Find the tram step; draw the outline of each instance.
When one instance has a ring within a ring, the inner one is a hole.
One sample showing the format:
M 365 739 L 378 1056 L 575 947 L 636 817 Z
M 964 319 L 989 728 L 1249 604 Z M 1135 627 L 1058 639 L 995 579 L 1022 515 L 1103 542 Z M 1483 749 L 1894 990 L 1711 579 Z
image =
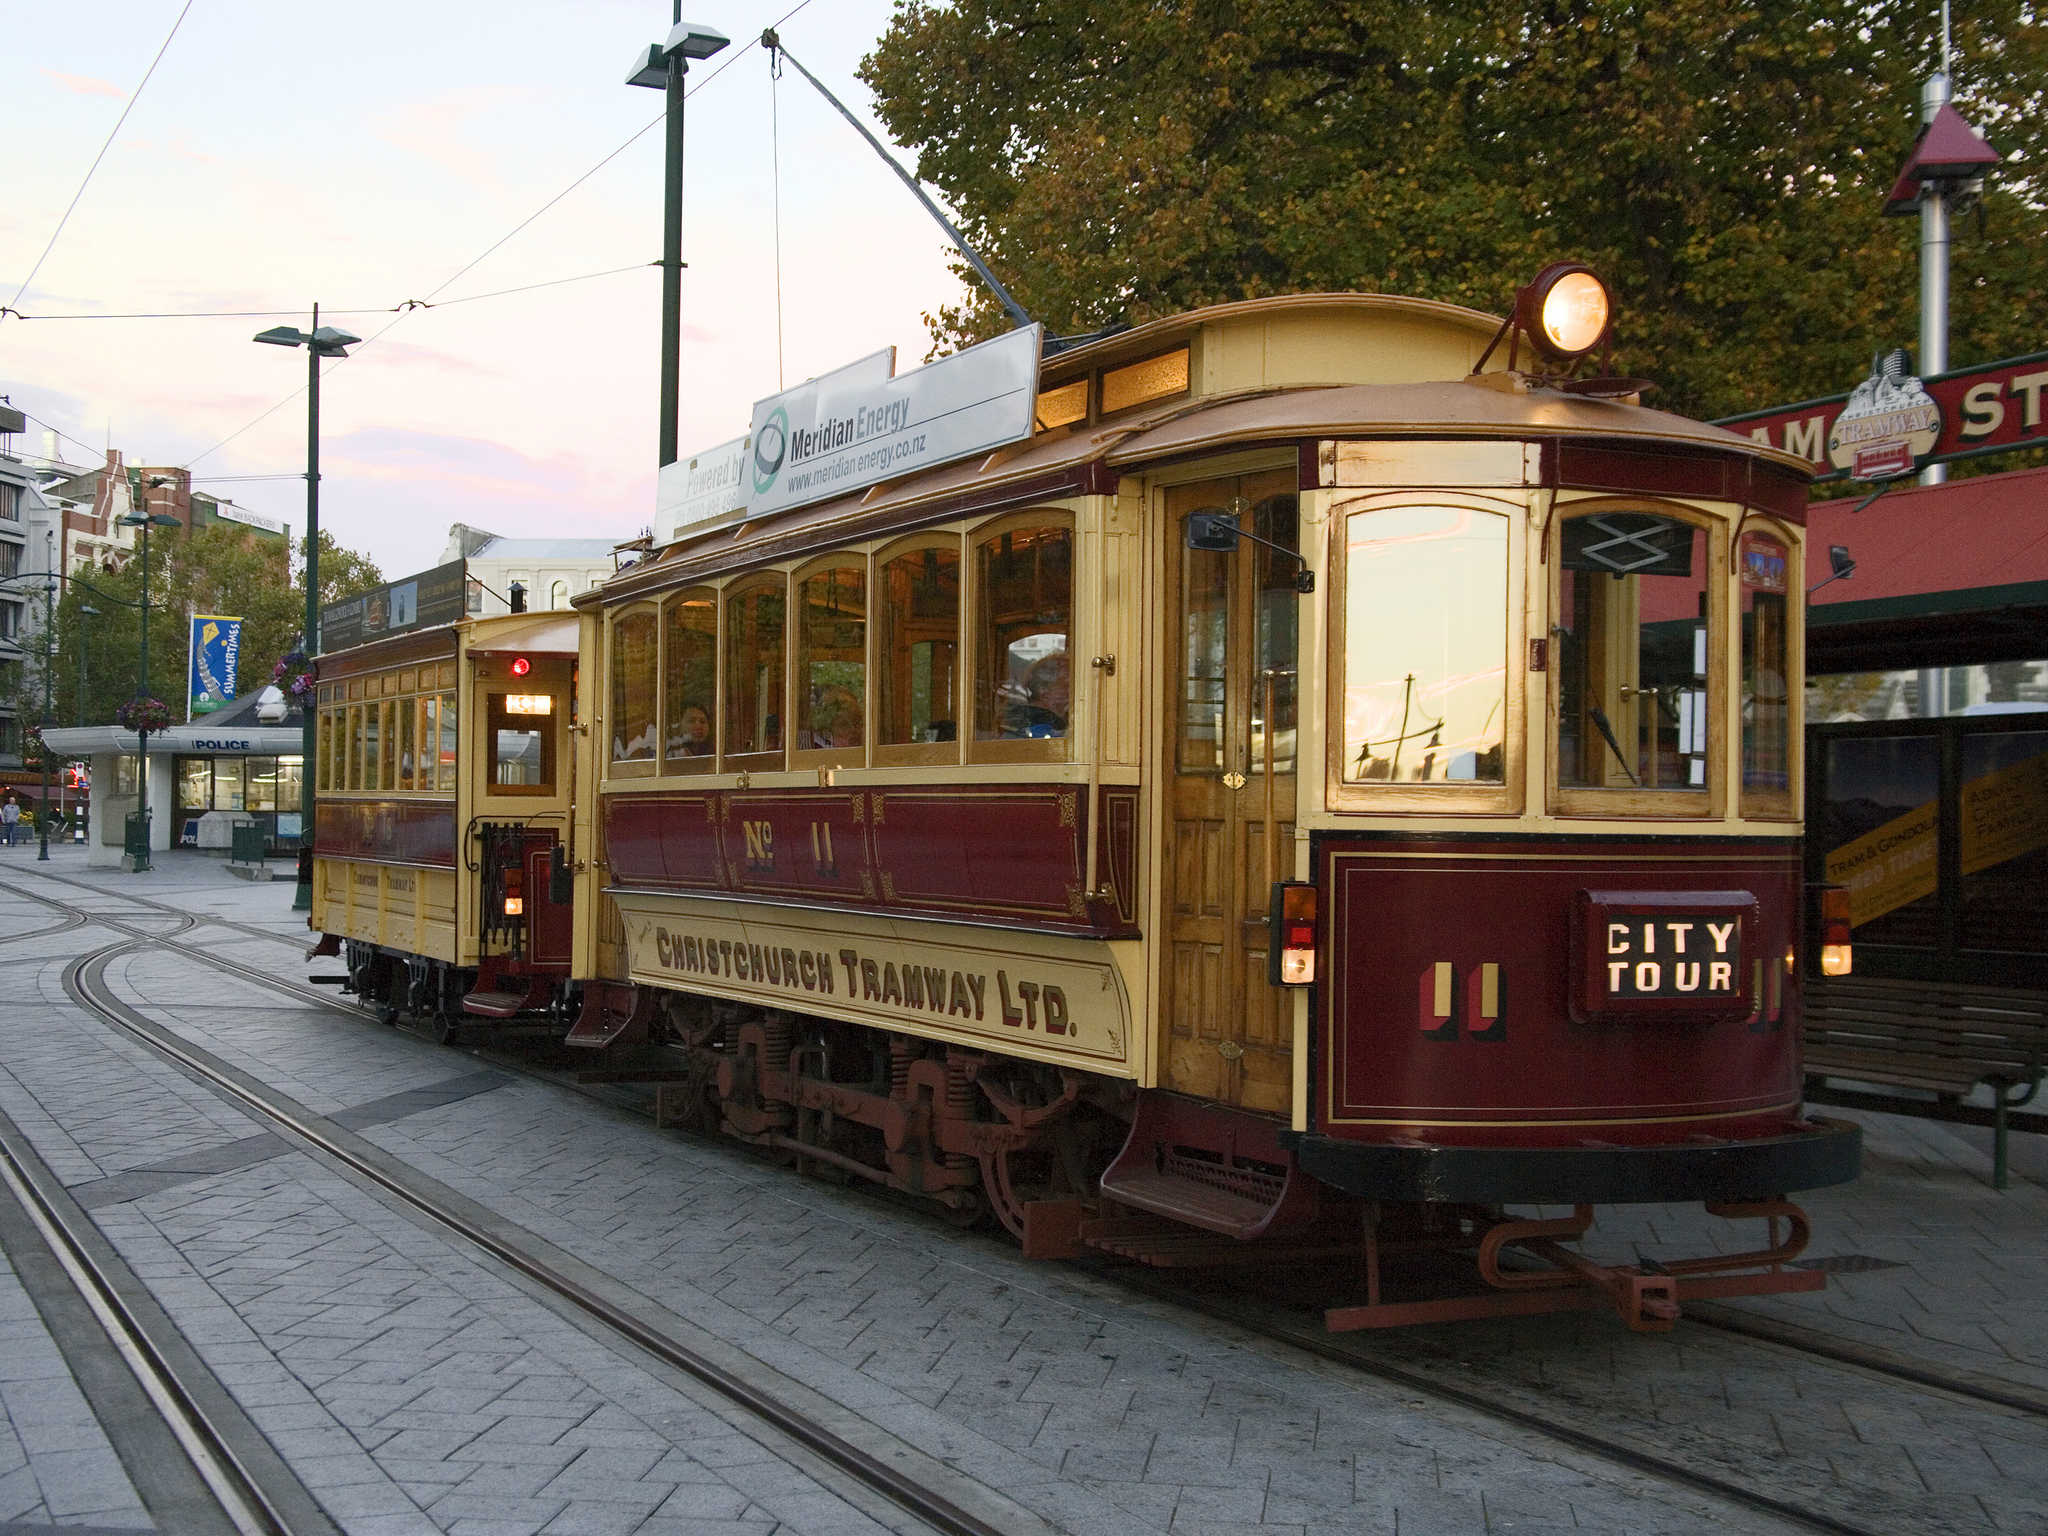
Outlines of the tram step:
M 1117 1204 L 1238 1240 L 1288 1232 L 1313 1222 L 1319 1210 L 1314 1181 L 1301 1174 L 1291 1152 L 1278 1145 L 1276 1121 L 1227 1107 L 1152 1091 L 1142 1095 L 1128 1140 L 1099 1183 L 1102 1197 Z
M 531 993 L 524 991 L 514 992 L 473 992 L 463 998 L 462 1005 L 464 1012 L 475 1015 L 502 1019 L 515 1017 L 531 1007 Z

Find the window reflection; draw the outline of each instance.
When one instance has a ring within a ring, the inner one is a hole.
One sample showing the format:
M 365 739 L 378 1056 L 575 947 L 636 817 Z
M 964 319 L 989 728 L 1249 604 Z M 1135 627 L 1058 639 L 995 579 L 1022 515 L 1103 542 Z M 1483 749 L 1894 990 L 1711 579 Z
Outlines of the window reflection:
M 615 762 L 650 761 L 655 757 L 657 636 L 655 614 L 649 610 L 628 614 L 617 621 L 613 630 L 611 663 L 612 723 L 611 759 Z
M 1706 787 L 1707 752 L 1708 556 L 1705 530 L 1679 520 L 1645 512 L 1603 511 L 1572 517 L 1563 524 L 1558 611 L 1552 633 L 1560 695 L 1557 780 L 1561 786 L 1701 791 Z
M 1790 562 L 1786 545 L 1767 534 L 1752 531 L 1744 536 L 1739 554 L 1741 603 L 1742 687 L 1742 790 L 1789 792 L 1791 717 L 1787 599 Z
M 984 541 L 977 550 L 977 598 L 982 622 L 978 650 L 977 739 L 1054 739 L 1068 736 L 1072 681 L 1069 648 L 1072 593 L 1072 531 L 1067 527 L 1017 529 Z
M 1508 519 L 1504 515 L 1456 506 L 1410 506 L 1362 510 L 1347 517 L 1344 707 L 1344 778 L 1353 782 L 1424 783 L 1503 783 L 1507 693 Z
M 672 600 L 666 610 L 666 651 L 665 660 L 666 726 L 665 757 L 671 761 L 707 759 L 714 751 L 716 612 L 714 593 L 702 588 Z
M 799 724 L 797 746 L 808 748 L 859 748 L 864 740 L 866 625 L 866 571 L 861 565 L 828 569 L 802 579 L 798 587 L 797 659 Z
M 957 740 L 957 677 L 960 640 L 960 553 L 957 539 L 902 553 L 880 565 L 878 599 L 881 626 L 879 650 L 879 743 L 897 745 L 949 742 Z
M 726 750 L 728 754 L 779 752 L 783 746 L 783 714 L 786 589 L 784 576 L 776 575 L 727 590 L 728 640 L 726 691 Z

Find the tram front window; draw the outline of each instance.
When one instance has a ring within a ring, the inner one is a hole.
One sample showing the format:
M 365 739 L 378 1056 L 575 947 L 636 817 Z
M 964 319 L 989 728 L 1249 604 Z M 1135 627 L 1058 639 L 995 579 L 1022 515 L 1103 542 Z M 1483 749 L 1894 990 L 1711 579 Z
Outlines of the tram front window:
M 1558 782 L 1561 787 L 1705 792 L 1709 758 L 1709 548 L 1705 529 L 1676 518 L 1638 511 L 1597 511 L 1569 518 L 1563 523 L 1557 611 L 1551 632 L 1559 694 Z

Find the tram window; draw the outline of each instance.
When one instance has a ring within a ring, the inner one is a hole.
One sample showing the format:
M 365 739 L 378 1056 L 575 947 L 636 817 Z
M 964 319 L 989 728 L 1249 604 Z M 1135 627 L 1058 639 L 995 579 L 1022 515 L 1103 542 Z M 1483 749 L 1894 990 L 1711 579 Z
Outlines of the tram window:
M 395 787 L 402 791 L 411 792 L 415 787 L 415 732 L 417 709 L 417 701 L 411 697 L 401 697 L 395 703 L 396 740 L 395 744 L 397 777 Z
M 454 791 L 458 756 L 458 706 L 456 694 L 443 692 L 439 697 L 438 725 L 440 745 L 437 783 L 440 790 L 450 792 Z
M 699 589 L 670 600 L 665 610 L 664 693 L 666 731 L 664 756 L 669 762 L 708 768 L 715 750 L 716 596 L 710 589 Z
M 727 589 L 727 652 L 725 750 L 728 756 L 780 752 L 783 746 L 786 595 L 786 580 L 779 574 Z
M 1629 788 L 1700 793 L 1707 789 L 1708 748 L 1709 556 L 1705 529 L 1670 517 L 1635 511 L 1599 511 L 1568 518 L 1562 526 L 1558 609 L 1552 633 L 1559 693 L 1558 782 L 1563 787 Z
M 382 775 L 382 756 L 384 736 L 382 727 L 384 708 L 380 702 L 373 702 L 366 705 L 363 712 L 363 777 L 361 787 L 367 791 L 379 791 L 384 787 Z
M 494 693 L 487 696 L 487 729 L 490 746 L 489 781 L 493 793 L 552 794 L 555 780 L 554 715 L 532 714 L 532 698 L 553 704 L 548 695 L 520 695 L 522 707 L 515 712 L 509 695 Z
M 1294 773 L 1297 735 L 1298 641 L 1300 597 L 1295 581 L 1301 563 L 1285 552 L 1298 549 L 1298 497 L 1291 493 L 1263 499 L 1253 510 L 1250 532 L 1267 542 L 1253 545 L 1249 556 L 1256 561 L 1255 653 L 1250 706 L 1251 735 L 1248 761 L 1263 773 L 1267 750 L 1267 712 L 1270 699 L 1273 765 L 1275 773 Z
M 321 709 L 317 722 L 315 760 L 315 792 L 324 793 L 333 789 L 331 774 L 334 750 L 335 713 L 332 709 Z
M 957 538 L 909 550 L 879 565 L 879 718 L 876 735 L 878 745 L 901 745 L 950 742 L 957 739 L 960 626 L 960 552 Z
M 1104 372 L 1101 379 L 1102 411 L 1105 416 L 1151 401 L 1184 394 L 1189 390 L 1190 370 L 1190 351 L 1185 345 L 1172 351 Z
M 398 788 L 398 716 L 401 703 L 387 696 L 381 705 L 383 725 L 382 786 L 387 793 Z M 392 679 L 386 679 L 386 691 L 388 696 Z
M 1754 531 L 1744 535 L 1738 557 L 1741 602 L 1742 696 L 1742 789 L 1747 809 L 1790 811 L 1790 763 L 1792 696 L 1789 687 L 1788 591 L 1790 564 L 1788 547 L 1769 534 Z
M 1034 430 L 1039 432 L 1049 431 L 1084 419 L 1087 412 L 1089 381 L 1086 377 L 1042 392 L 1036 398 L 1034 414 Z
M 797 585 L 796 663 L 798 723 L 795 745 L 805 749 L 859 750 L 865 741 L 866 619 L 866 571 L 863 565 L 835 566 L 804 577 Z
M 1503 784 L 1507 705 L 1509 520 L 1503 515 L 1461 505 L 1382 507 L 1353 513 L 1346 519 L 1343 726 L 1343 778 L 1352 783 Z
M 611 759 L 613 763 L 650 762 L 655 758 L 656 716 L 657 635 L 655 614 L 651 608 L 630 613 L 618 619 L 613 628 L 611 654 Z
M 1016 528 L 982 540 L 976 550 L 976 603 L 979 622 L 977 657 L 976 740 L 1067 738 L 1072 682 L 1068 651 L 1071 628 L 1073 534 L 1070 527 Z

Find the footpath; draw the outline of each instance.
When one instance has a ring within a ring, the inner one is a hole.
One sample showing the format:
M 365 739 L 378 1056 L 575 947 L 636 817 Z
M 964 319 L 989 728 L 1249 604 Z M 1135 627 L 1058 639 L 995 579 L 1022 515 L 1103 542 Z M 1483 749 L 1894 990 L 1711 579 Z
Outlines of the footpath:
M 159 950 L 137 948 L 107 964 L 117 992 L 184 1037 L 611 1277 L 752 1361 L 765 1382 L 794 1382 L 936 1466 L 994 1492 L 1020 1533 L 1216 1536 L 1512 1531 L 1768 1531 L 1800 1528 L 1146 1299 L 1085 1268 L 1028 1264 L 1003 1242 L 773 1167 L 737 1148 L 658 1131 L 646 1119 Z M 203 855 L 170 854 L 145 876 L 86 870 L 81 852 L 0 848 L 0 1116 L 62 1183 L 336 1529 L 358 1534 L 646 1532 L 646 1536 L 866 1536 L 902 1521 L 697 1386 L 596 1334 L 484 1260 L 295 1148 L 77 1007 L 62 988 L 66 966 L 123 938 L 31 899 L 50 895 L 115 920 L 178 939 L 295 982 L 308 974 L 289 882 L 248 884 Z M 1418 1331 L 1413 1357 L 1646 1441 L 1685 1448 L 1800 1501 L 1856 1512 L 1864 1529 L 2048 1530 L 2048 1424 L 1711 1330 L 1632 1336 L 1610 1317 L 1582 1316 Z M 1988 1153 L 1966 1128 L 1867 1115 L 1864 1179 L 1805 1197 L 1828 1290 L 1727 1306 L 1905 1360 L 2048 1394 L 2048 1150 L 2016 1134 L 2012 1188 L 1991 1190 Z M 39 1298 L 35 1261 L 0 1224 L 0 1529 L 173 1530 L 120 1425 L 95 1406 L 89 1330 Z M 1668 1251 L 1713 1240 L 1698 1212 L 1638 1206 L 1602 1214 L 1596 1252 Z

